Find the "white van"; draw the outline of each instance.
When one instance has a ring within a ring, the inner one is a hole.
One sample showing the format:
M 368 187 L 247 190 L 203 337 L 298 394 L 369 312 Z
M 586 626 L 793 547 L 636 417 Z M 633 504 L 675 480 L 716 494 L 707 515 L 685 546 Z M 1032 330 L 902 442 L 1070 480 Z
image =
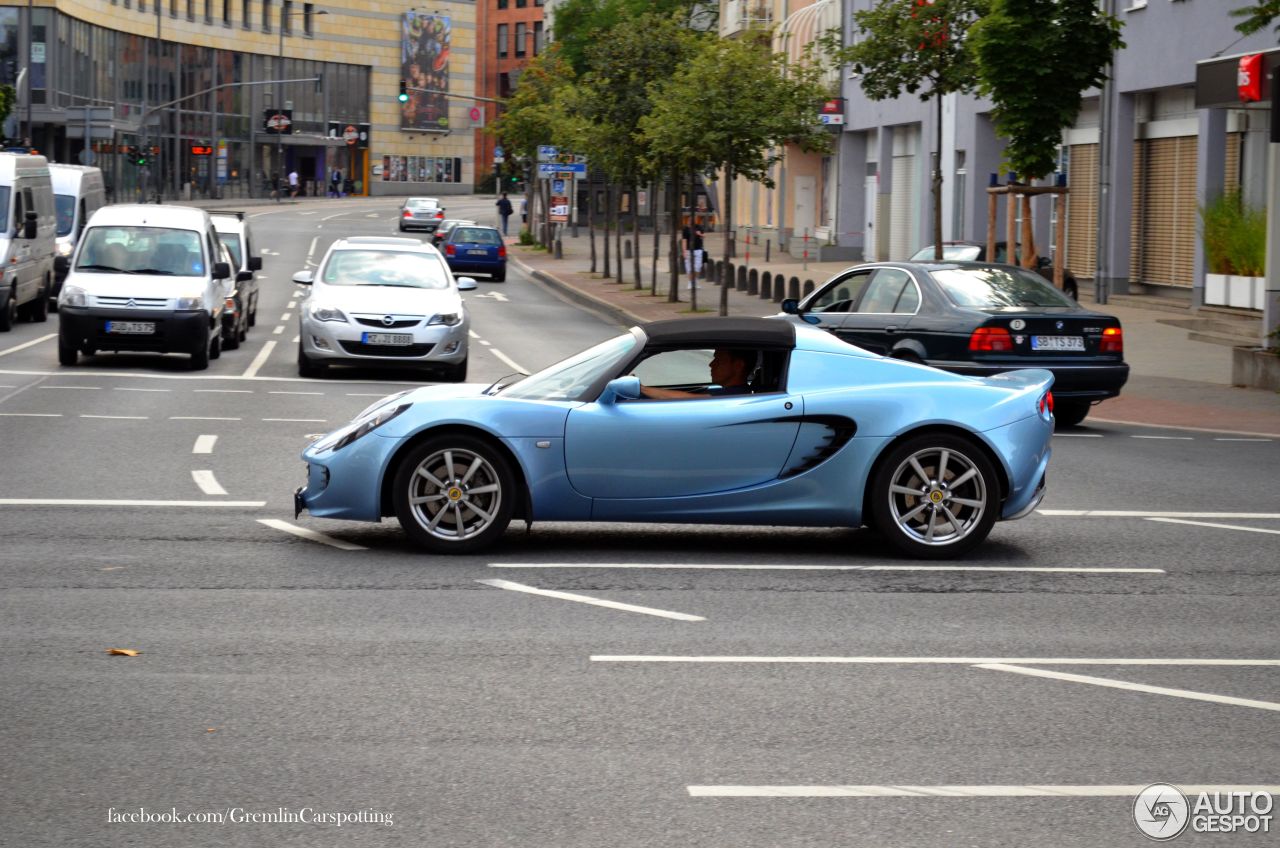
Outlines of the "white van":
M 78 244 L 59 298 L 59 362 L 65 366 L 75 365 L 79 354 L 92 355 L 100 350 L 189 353 L 193 370 L 202 370 L 221 354 L 223 309 L 234 290 L 233 271 L 221 252 L 221 246 L 208 213 L 195 207 L 125 204 L 102 207 L 92 216 Z
M 79 238 L 92 214 L 106 204 L 105 185 L 102 171 L 98 167 L 51 163 L 49 167 L 55 204 L 56 226 L 55 286 L 53 292 L 55 296 L 67 274 L 70 259 Z
M 47 320 L 49 298 L 54 286 L 55 224 L 54 205 L 49 167 L 45 157 L 25 154 L 0 153 L 0 299 L 0 332 L 9 331 L 21 314 L 41 323 Z

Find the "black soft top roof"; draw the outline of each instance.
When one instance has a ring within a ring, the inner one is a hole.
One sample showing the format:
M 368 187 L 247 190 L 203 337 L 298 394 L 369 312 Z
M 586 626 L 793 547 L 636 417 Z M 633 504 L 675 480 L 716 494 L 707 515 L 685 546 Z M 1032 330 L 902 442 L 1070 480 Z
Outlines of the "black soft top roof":
M 766 348 L 795 348 L 795 327 L 790 321 L 776 319 L 745 317 L 709 317 L 705 318 L 671 319 L 652 322 L 640 325 L 640 329 L 647 337 L 649 346 L 665 346 L 680 347 L 692 345 L 704 345 L 713 347 Z

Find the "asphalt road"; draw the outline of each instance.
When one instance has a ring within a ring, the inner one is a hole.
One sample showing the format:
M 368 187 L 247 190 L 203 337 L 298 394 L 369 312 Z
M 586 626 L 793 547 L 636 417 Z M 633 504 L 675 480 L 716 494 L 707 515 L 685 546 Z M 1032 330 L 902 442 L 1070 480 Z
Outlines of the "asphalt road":
M 246 344 L 193 375 L 181 356 L 99 355 L 68 369 L 56 365 L 56 317 L 0 336 L 0 796 L 0 844 L 17 846 L 392 845 L 421 846 L 1118 846 L 1147 844 L 1132 821 L 1133 786 L 1277 784 L 1280 628 L 1277 624 L 1280 442 L 1099 424 L 1055 437 L 1049 495 L 1033 517 L 997 527 L 977 553 L 940 571 L 898 559 L 869 531 L 569 524 L 518 526 L 488 555 L 440 560 L 414 552 L 394 522 L 377 525 L 292 518 L 291 500 L 308 437 L 343 424 L 373 400 L 412 381 L 402 373 L 337 371 L 318 381 L 297 378 L 293 274 L 337 237 L 394 232 L 391 203 L 357 201 L 251 212 L 266 255 L 259 321 Z M 516 271 L 471 293 L 473 381 L 541 367 L 618 331 Z M 1183 835 L 1178 845 L 1273 844 L 1274 836 Z M 491 199 L 452 201 L 450 211 L 492 219 Z

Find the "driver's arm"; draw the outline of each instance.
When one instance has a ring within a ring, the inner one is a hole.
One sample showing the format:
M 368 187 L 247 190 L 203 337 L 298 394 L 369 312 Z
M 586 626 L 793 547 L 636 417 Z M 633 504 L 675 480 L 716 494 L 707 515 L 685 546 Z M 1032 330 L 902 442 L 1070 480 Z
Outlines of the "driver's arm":
M 705 398 L 709 396 L 707 393 L 697 393 L 680 390 L 641 386 L 641 392 L 643 396 L 653 399 L 688 399 Z

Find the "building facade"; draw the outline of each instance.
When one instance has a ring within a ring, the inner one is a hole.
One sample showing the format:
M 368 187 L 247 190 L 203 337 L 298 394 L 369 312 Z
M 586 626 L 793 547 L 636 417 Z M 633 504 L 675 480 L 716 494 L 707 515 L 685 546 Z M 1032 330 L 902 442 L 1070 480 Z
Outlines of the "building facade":
M 477 93 L 480 98 L 475 105 L 483 112 L 485 126 L 491 125 L 499 115 L 500 101 L 510 96 L 518 81 L 521 71 L 530 60 L 543 52 L 546 42 L 543 0 L 477 0 L 478 51 L 476 61 Z M 476 133 L 473 154 L 479 183 L 487 168 L 495 174 L 506 158 L 495 155 L 501 148 L 500 140 L 490 133 Z
M 292 0 L 95 0 L 43 0 L 32 5 L 0 5 L 0 82 L 15 85 L 18 100 L 4 127 L 10 145 L 28 146 L 61 162 L 90 162 L 104 168 L 116 201 L 191 196 L 264 196 L 296 170 L 305 193 L 323 194 L 336 169 L 352 193 L 367 195 L 444 194 L 470 192 L 476 175 L 472 106 L 476 83 L 476 5 L 472 2 L 440 2 L 429 14 L 386 3 L 339 0 L 324 6 Z M 410 88 L 407 104 L 399 100 L 400 79 Z

